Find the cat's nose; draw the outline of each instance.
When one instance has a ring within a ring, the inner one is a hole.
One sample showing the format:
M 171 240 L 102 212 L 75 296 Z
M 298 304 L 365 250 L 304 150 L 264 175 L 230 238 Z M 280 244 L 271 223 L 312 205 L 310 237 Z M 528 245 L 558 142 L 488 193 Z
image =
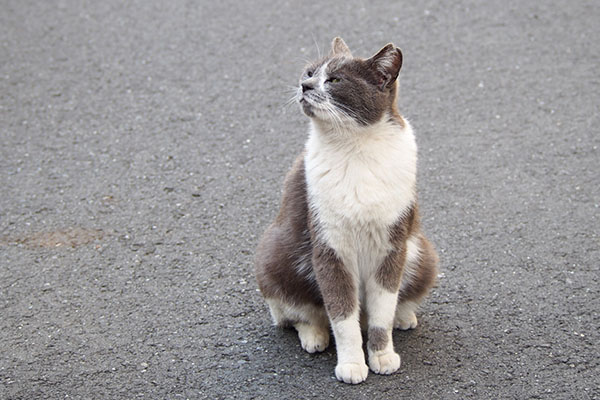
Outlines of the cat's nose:
M 305 83 L 304 83 L 301 84 L 303 94 L 304 93 L 307 91 L 312 90 L 315 88 L 311 85 L 313 84 Z

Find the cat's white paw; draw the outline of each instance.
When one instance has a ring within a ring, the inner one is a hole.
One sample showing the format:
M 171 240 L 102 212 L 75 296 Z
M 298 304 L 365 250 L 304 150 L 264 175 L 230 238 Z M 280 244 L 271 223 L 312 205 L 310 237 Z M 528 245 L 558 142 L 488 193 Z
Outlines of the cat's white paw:
M 320 329 L 309 325 L 303 324 L 300 326 L 296 326 L 298 333 L 302 348 L 306 351 L 310 353 L 321 352 L 327 348 L 329 344 L 329 334 L 328 330 Z
M 413 329 L 417 327 L 418 321 L 416 315 L 413 311 L 408 311 L 403 313 L 397 313 L 394 322 L 394 327 L 398 329 L 405 330 Z
M 369 365 L 372 371 L 378 374 L 388 375 L 393 373 L 399 369 L 400 365 L 400 356 L 396 353 L 392 351 L 387 353 L 379 354 L 375 353 L 369 356 Z
M 335 373 L 338 380 L 346 383 L 353 384 L 358 384 L 366 380 L 368 373 L 368 366 L 363 362 L 361 363 L 348 363 L 338 364 L 335 369 Z

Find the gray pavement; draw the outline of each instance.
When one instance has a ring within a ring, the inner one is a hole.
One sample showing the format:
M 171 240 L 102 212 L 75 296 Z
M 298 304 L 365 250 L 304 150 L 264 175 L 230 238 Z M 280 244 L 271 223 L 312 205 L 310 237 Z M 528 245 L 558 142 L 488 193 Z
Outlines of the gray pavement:
M 600 78 L 600 5 L 589 1 L 422 2 L 358 1 L 313 2 L 223 1 L 4 1 L 0 10 L 0 399 L 84 398 L 223 399 L 377 398 L 388 399 L 600 399 L 599 334 Z M 273 328 L 252 273 L 253 252 L 259 236 L 277 211 L 283 176 L 305 141 L 307 122 L 296 105 L 285 106 L 305 60 L 316 57 L 336 34 L 342 36 L 357 55 L 369 56 L 390 40 L 403 49 L 400 109 L 414 126 L 420 150 L 419 193 L 425 230 L 438 248 L 442 262 L 439 284 L 421 310 L 419 327 L 411 332 L 395 332 L 395 344 L 403 359 L 399 373 L 385 378 L 372 374 L 364 384 L 349 387 L 334 380 L 334 348 L 315 356 L 302 352 L 294 333 Z

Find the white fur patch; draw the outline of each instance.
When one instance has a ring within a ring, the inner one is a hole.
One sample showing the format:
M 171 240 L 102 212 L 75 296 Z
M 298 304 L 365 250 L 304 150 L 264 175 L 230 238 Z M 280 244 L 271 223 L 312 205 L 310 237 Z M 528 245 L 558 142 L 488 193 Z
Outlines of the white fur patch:
M 302 348 L 309 353 L 322 352 L 329 346 L 329 329 L 322 326 L 307 324 L 309 323 L 296 323 L 294 326 L 298 333 Z
M 373 352 L 369 351 L 369 365 L 373 372 L 384 375 L 388 375 L 394 373 L 399 369 L 400 365 L 400 356 L 392 350 L 390 351 L 379 351 Z
M 317 77 L 318 87 L 319 91 L 324 93 L 325 91 L 325 82 L 327 79 L 327 74 L 326 72 L 329 62 L 325 62 L 319 69 L 319 71 Z
M 415 312 L 418 308 L 419 304 L 413 301 L 406 301 L 398 304 L 395 315 L 394 320 L 394 327 L 403 330 L 413 329 L 417 327 L 418 321 Z
M 420 254 L 421 250 L 419 245 L 420 237 L 414 235 L 409 237 L 406 243 L 407 249 L 406 257 L 406 261 L 404 266 L 402 278 L 400 288 L 400 293 L 407 288 L 409 284 L 417 278 L 417 269 L 419 265 L 418 262 L 420 258 Z
M 398 296 L 397 292 L 391 292 L 384 289 L 376 280 L 374 275 L 366 282 L 366 308 L 368 319 L 368 327 L 379 327 L 387 329 L 392 327 Z
M 297 331 L 303 349 L 310 353 L 320 352 L 325 350 L 329 344 L 329 321 L 324 308 L 309 304 L 295 305 L 286 303 L 278 299 L 268 298 L 266 301 L 269 307 L 275 325 L 281 326 L 287 323 L 291 323 Z
M 409 208 L 415 199 L 417 149 L 412 129 L 407 121 L 404 128 L 390 122 L 385 117 L 381 122 L 365 127 L 354 126 L 343 132 L 324 131 L 322 127 L 312 122 L 305 160 L 309 205 L 313 211 L 318 223 L 320 238 L 336 251 L 355 278 L 365 282 L 367 276 L 378 267 L 391 249 L 389 230 Z
M 323 307 L 319 307 L 309 304 L 293 305 L 274 298 L 267 298 L 266 301 L 268 305 L 275 325 L 281 325 L 286 322 L 304 322 L 323 327 L 328 330 L 329 323 L 328 318 Z
M 335 371 L 337 379 L 347 383 L 357 384 L 365 380 L 368 374 L 368 368 L 366 365 L 362 348 L 362 337 L 358 317 L 358 309 L 354 314 L 343 320 L 332 321 L 332 329 L 334 333 L 336 344 L 336 349 L 338 361 Z

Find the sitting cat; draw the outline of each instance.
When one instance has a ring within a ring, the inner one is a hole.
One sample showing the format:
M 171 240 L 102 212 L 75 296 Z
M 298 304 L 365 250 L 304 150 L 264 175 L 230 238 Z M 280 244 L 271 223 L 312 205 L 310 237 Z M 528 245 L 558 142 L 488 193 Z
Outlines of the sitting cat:
M 296 94 L 303 111 L 310 119 L 309 138 L 304 152 L 296 160 L 285 180 L 280 212 L 261 238 L 256 255 L 256 274 L 260 289 L 268 304 L 275 323 L 280 326 L 293 326 L 297 331 L 302 347 L 310 353 L 323 351 L 328 346 L 330 327 L 334 333 L 338 360 L 335 372 L 340 381 L 357 384 L 366 379 L 368 371 L 362 346 L 361 322 L 367 333 L 368 364 L 371 370 L 379 374 L 391 374 L 400 368 L 400 357 L 393 349 L 392 328 L 411 329 L 417 326 L 416 308 L 436 280 L 438 259 L 435 250 L 420 230 L 416 193 L 417 148 L 411 126 L 398 112 L 396 104 L 398 87 L 397 79 L 402 63 L 402 52 L 390 43 L 369 59 L 354 58 L 342 38 L 334 38 L 329 56 L 305 68 Z

